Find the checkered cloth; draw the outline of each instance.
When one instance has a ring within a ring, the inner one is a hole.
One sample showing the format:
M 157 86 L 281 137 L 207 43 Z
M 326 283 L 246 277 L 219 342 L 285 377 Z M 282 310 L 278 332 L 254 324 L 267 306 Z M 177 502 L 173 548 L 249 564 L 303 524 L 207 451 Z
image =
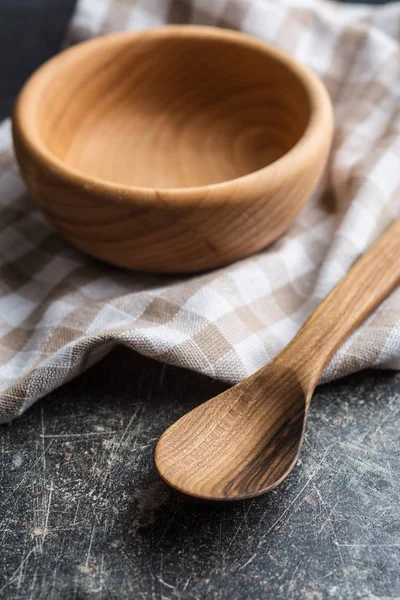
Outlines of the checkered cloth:
M 232 383 L 248 376 L 274 357 L 289 341 L 330 289 L 343 277 L 354 261 L 400 213 L 400 3 L 381 7 L 345 6 L 318 0 L 81 0 L 71 24 L 68 44 L 121 29 L 140 29 L 172 23 L 196 23 L 239 29 L 283 48 L 322 77 L 334 103 L 336 127 L 332 153 L 323 183 L 286 235 L 260 254 L 207 274 L 175 278 L 124 272 L 86 257 L 60 238 L 31 203 L 17 169 L 12 150 L 9 120 L 0 124 L 0 420 L 5 423 L 20 414 L 36 400 L 79 374 L 121 343 L 142 354 Z M 398 288 L 338 351 L 322 377 L 327 381 L 369 366 L 400 368 L 400 292 Z

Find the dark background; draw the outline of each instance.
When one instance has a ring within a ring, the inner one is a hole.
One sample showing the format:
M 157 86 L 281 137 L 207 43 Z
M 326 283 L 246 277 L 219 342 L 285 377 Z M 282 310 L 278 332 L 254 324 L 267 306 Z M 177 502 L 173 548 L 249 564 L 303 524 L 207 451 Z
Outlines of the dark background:
M 43 62 L 58 51 L 62 43 L 67 22 L 72 14 L 75 4 L 75 0 L 0 0 L 0 119 L 5 118 L 10 112 L 16 95 L 26 78 Z
M 0 599 L 24 600 L 61 599 L 263 599 L 346 600 L 350 599 L 381 600 L 400 596 L 400 379 L 393 373 L 364 373 L 318 389 L 311 408 L 307 436 L 300 462 L 286 482 L 267 496 L 244 503 L 213 506 L 193 503 L 173 494 L 158 480 L 152 461 L 155 443 L 165 428 L 189 409 L 226 388 L 223 384 L 181 369 L 164 366 L 120 348 L 80 378 L 48 396 L 11 424 L 0 428 L 1 459 L 0 490 Z M 72 0 L 0 0 L 0 117 L 8 115 L 16 93 L 30 72 L 60 47 L 73 4 Z

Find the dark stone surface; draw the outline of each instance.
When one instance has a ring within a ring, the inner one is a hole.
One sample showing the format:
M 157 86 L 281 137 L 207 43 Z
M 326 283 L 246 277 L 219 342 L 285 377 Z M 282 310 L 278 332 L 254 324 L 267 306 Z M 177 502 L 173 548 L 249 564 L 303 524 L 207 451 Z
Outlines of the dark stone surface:
M 24 416 L 1 429 L 1 498 L 0 597 L 22 600 L 61 599 L 243 599 L 374 599 L 400 596 L 400 379 L 392 374 L 364 373 L 342 382 L 323 387 L 317 392 L 311 410 L 306 441 L 299 464 L 286 482 L 267 496 L 244 503 L 218 506 L 192 503 L 169 491 L 158 478 L 153 465 L 153 449 L 162 431 L 183 413 L 226 387 L 222 384 L 178 368 L 164 366 L 120 348 L 86 374 L 35 405 Z
M 311 409 L 306 441 L 300 462 L 289 479 L 270 495 L 246 503 L 213 506 L 192 503 L 170 492 L 156 476 L 152 457 L 156 441 L 165 428 L 184 412 L 224 389 L 224 385 L 190 372 L 161 365 L 120 348 L 80 378 L 33 406 L 21 419 L 0 428 L 1 461 L 0 488 L 0 599 L 20 600 L 65 599 L 137 599 L 152 600 L 235 599 L 379 600 L 400 597 L 400 378 L 389 373 L 365 373 L 318 390 Z M 15 92 L 32 69 L 59 48 L 73 0 L 0 0 L 0 118 L 9 112 Z

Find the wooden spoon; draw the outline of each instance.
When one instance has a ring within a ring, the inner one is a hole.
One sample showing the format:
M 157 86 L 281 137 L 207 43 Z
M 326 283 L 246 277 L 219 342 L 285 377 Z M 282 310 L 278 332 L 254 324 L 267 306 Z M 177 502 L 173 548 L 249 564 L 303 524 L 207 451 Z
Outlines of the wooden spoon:
M 373 246 L 357 262 L 320 305 L 286 348 L 269 363 L 253 375 L 230 389 L 202 404 L 181 418 L 164 433 L 158 443 L 155 454 L 155 465 L 163 480 L 172 487 L 190 496 L 211 500 L 240 500 L 260 495 L 279 485 L 289 474 L 297 461 L 304 437 L 306 419 L 312 395 L 325 366 L 341 344 L 386 296 L 390 293 L 400 280 L 400 219 L 397 219 Z

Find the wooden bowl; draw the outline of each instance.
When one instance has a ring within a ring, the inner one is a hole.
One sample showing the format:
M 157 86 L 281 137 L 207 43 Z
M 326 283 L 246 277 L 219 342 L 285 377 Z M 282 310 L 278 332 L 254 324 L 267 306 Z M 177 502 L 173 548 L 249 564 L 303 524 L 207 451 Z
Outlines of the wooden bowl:
M 192 26 L 173 26 L 136 33 L 122 33 L 98 38 L 66 50 L 42 66 L 25 85 L 17 101 L 13 121 L 14 144 L 21 171 L 34 201 L 60 233 L 81 250 L 110 263 L 133 269 L 163 272 L 190 272 L 221 266 L 256 252 L 284 233 L 312 193 L 326 163 L 332 136 L 332 110 L 327 92 L 316 76 L 277 49 L 239 33 L 216 28 Z

